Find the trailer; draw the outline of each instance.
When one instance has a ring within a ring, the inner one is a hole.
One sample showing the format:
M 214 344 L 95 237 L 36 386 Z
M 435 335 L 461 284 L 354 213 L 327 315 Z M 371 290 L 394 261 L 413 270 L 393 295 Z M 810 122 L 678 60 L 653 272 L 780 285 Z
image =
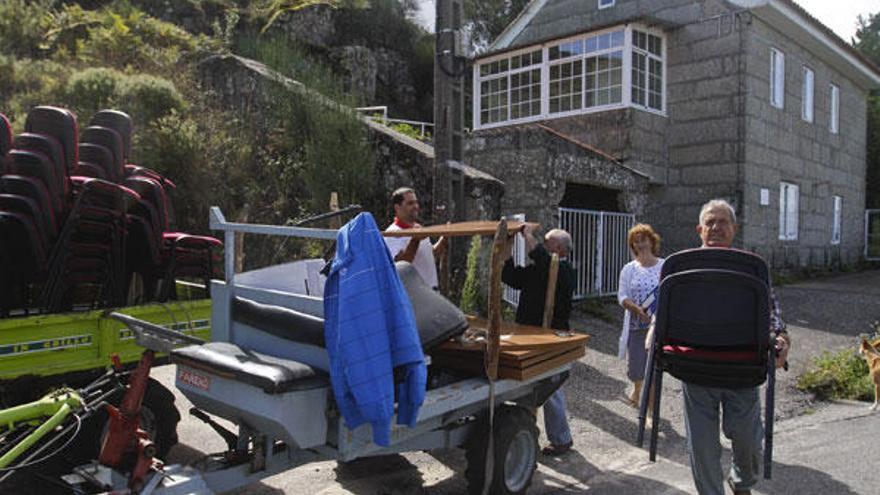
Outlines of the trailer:
M 227 450 L 196 466 L 160 466 L 137 481 L 124 472 L 95 462 L 78 467 L 64 480 L 85 492 L 89 485 L 107 491 L 147 494 L 222 493 L 310 462 L 333 459 L 344 462 L 370 456 L 437 449 L 465 448 L 468 464 L 466 475 L 470 493 L 521 494 L 527 491 L 536 467 L 539 441 L 534 412 L 567 379 L 570 364 L 562 365 L 521 381 L 498 379 L 440 369 L 429 364 L 429 385 L 414 427 L 393 425 L 388 446 L 375 445 L 368 423 L 351 430 L 345 423 L 333 399 L 327 353 L 323 346 L 323 303 L 319 284 L 306 282 L 314 273 L 315 263 L 286 264 L 261 270 L 259 278 L 233 272 L 235 233 L 242 233 L 336 240 L 337 230 L 228 223 L 216 206 L 211 211 L 211 229 L 225 232 L 226 279 L 212 282 L 211 342 L 178 347 L 193 340 L 173 330 L 125 315 L 110 315 L 130 328 L 139 343 L 158 352 L 170 352 L 172 362 L 177 366 L 175 386 L 198 408 L 194 413 L 210 425 L 226 440 Z M 459 309 L 425 284 L 409 263 L 398 262 L 395 268 L 412 303 L 423 349 L 462 333 L 469 324 Z M 236 425 L 236 431 L 229 431 L 211 418 L 222 417 Z

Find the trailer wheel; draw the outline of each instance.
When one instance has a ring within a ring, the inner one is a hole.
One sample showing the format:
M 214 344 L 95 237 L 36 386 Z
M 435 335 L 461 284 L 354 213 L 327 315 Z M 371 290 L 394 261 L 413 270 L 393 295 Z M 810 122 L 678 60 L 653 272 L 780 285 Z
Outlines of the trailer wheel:
M 172 392 L 159 382 L 150 377 L 145 391 L 141 409 L 140 428 L 147 432 L 157 448 L 157 457 L 164 460 L 168 452 L 178 441 L 177 426 L 181 417 L 175 405 L 175 398 Z M 109 428 L 108 413 L 104 410 L 100 410 L 85 422 L 78 437 L 76 448 L 71 449 L 77 461 L 81 461 L 97 459 L 100 453 L 101 446 Z M 120 394 L 111 398 L 110 402 L 117 407 L 121 401 L 124 394 Z
M 501 406 L 496 413 L 494 425 L 494 463 L 492 479 L 488 493 L 495 495 L 520 495 L 525 493 L 531 483 L 534 472 L 536 468 L 539 432 L 535 424 L 535 416 L 525 408 L 517 406 Z M 466 447 L 468 494 L 473 495 L 481 495 L 485 478 L 485 467 L 489 436 L 488 421 L 484 421 L 468 442 Z

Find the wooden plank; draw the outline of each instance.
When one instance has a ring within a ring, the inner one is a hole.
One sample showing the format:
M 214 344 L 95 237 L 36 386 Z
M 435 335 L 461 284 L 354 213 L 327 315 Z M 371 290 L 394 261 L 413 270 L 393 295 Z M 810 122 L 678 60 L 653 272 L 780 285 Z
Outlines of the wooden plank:
M 533 377 L 578 359 L 586 354 L 584 347 L 579 347 L 568 352 L 546 360 L 538 364 L 522 369 L 512 369 L 509 377 L 506 372 L 500 377 L 523 381 Z M 508 370 L 505 367 L 504 371 Z
M 586 355 L 586 349 L 582 345 L 578 347 L 564 350 L 560 352 L 545 352 L 530 361 L 528 366 L 521 366 L 522 363 L 508 363 L 502 359 L 498 368 L 498 378 L 503 379 L 525 380 L 580 358 Z M 440 352 L 433 355 L 432 360 L 433 365 L 478 374 L 483 374 L 483 366 L 482 353 L 459 354 L 455 353 Z
M 582 333 L 574 333 L 570 336 L 558 336 L 555 330 L 527 325 L 523 325 L 502 321 L 500 342 L 502 351 L 523 350 L 540 350 L 544 348 L 559 347 L 576 344 L 584 345 L 590 340 L 590 335 Z M 471 316 L 467 316 L 468 322 L 472 330 L 488 330 L 488 320 Z M 440 347 L 444 349 L 480 349 L 482 345 L 464 345 L 454 340 L 442 343 Z
M 492 248 L 490 272 L 490 282 L 488 290 L 488 308 L 489 318 L 487 327 L 486 360 L 486 372 L 489 379 L 493 380 L 497 378 L 497 371 L 499 359 L 502 317 L 501 312 L 501 272 L 506 258 L 505 249 L 509 250 L 507 221 L 503 217 L 497 224 Z
M 496 221 L 471 221 L 469 222 L 463 222 L 444 224 L 393 231 L 383 231 L 382 234 L 387 237 L 437 237 L 441 236 L 456 237 L 479 235 L 494 235 L 500 223 Z M 508 237 L 521 231 L 526 224 L 531 225 L 537 229 L 541 224 L 530 222 L 508 221 L 506 227 L 506 232 Z
M 549 329 L 551 326 L 554 308 L 555 308 L 555 295 L 558 276 L 559 264 L 559 257 L 557 253 L 553 253 L 551 257 L 551 262 L 548 273 L 548 278 L 545 295 L 545 302 L 542 327 Z

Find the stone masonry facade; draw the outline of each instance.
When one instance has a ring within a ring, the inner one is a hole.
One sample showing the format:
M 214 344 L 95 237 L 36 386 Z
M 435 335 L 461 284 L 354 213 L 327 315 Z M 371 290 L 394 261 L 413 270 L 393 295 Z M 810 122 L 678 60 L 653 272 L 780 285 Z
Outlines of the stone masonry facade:
M 561 195 L 558 184 L 584 181 L 623 191 L 625 210 L 654 225 L 664 238 L 664 253 L 698 245 L 695 229 L 700 206 L 710 198 L 726 198 L 736 207 L 740 229 L 736 245 L 759 253 L 775 267 L 851 264 L 860 260 L 864 239 L 866 143 L 866 100 L 869 87 L 816 55 L 796 40 L 750 11 L 722 0 L 617 0 L 615 7 L 599 10 L 596 1 L 549 0 L 533 20 L 504 50 L 528 47 L 599 28 L 637 22 L 664 30 L 666 46 L 665 96 L 667 100 L 665 115 L 631 107 L 477 131 L 470 137 L 468 163 L 505 180 L 507 190 L 501 206 L 505 213 L 535 211 L 530 218 L 552 220 Z M 797 240 L 779 240 L 781 180 L 800 187 Z M 616 164 L 576 147 L 565 148 L 578 167 L 559 166 L 560 144 L 535 130 L 536 125 L 546 126 L 617 158 Z M 785 52 L 785 103 L 782 109 L 770 105 L 770 47 Z M 802 66 L 814 70 L 814 122 L 801 120 Z M 840 86 L 840 133 L 829 132 L 830 83 Z M 841 241 L 831 244 L 834 195 L 842 196 Z M 632 169 L 637 173 L 623 181 L 624 169 Z M 769 197 L 767 204 L 761 204 L 762 188 Z

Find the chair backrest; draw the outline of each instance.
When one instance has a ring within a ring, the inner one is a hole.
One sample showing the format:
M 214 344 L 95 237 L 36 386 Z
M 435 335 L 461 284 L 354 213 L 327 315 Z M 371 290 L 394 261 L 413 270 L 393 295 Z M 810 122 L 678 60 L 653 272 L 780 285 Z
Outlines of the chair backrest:
M 36 271 L 45 269 L 46 252 L 45 247 L 41 242 L 36 226 L 32 220 L 23 214 L 15 212 L 0 211 L 0 239 L 4 240 L 6 254 L 11 255 L 9 267 L 18 272 L 32 278 Z
M 141 195 L 142 199 L 152 205 L 158 213 L 160 224 L 158 227 L 160 232 L 168 230 L 170 224 L 169 213 L 167 208 L 168 202 L 164 189 L 160 183 L 156 180 L 148 177 L 138 176 L 129 176 L 123 181 L 123 185 L 130 188 Z
M 106 109 L 98 112 L 91 118 L 89 126 L 99 126 L 112 129 L 118 133 L 122 139 L 123 143 L 123 154 L 126 161 L 131 155 L 131 142 L 133 131 L 133 126 L 131 117 L 124 112 L 118 110 Z
M 0 164 L 3 158 L 10 150 L 12 146 L 13 140 L 12 128 L 10 123 L 6 116 L 0 113 Z
M 118 182 L 121 178 L 118 174 L 114 157 L 110 149 L 100 144 L 88 143 L 82 142 L 79 146 L 80 163 L 85 162 L 95 165 L 103 170 L 103 174 L 101 178 L 114 182 Z
M 87 177 L 108 180 L 107 174 L 104 168 L 88 161 L 80 161 L 76 167 L 71 172 L 71 176 L 82 177 Z
M 11 160 L 9 170 L 15 174 L 33 177 L 40 180 L 45 186 L 49 194 L 53 210 L 57 216 L 61 214 L 64 202 L 62 198 L 62 192 L 58 187 L 58 181 L 56 177 L 56 170 L 47 157 L 41 153 L 30 151 L 13 149 L 9 154 Z
M 769 361 L 770 331 L 770 298 L 766 264 L 760 257 L 747 252 L 729 249 L 700 248 L 677 253 L 667 258 L 662 271 L 655 325 L 656 338 L 654 351 L 660 367 L 683 381 L 712 387 L 739 388 L 759 385 L 765 380 Z
M 677 252 L 669 256 L 664 262 L 661 272 L 661 279 L 668 275 L 688 270 L 709 268 L 727 270 L 749 274 L 768 284 L 769 280 L 769 272 L 766 262 L 760 257 L 747 251 L 729 248 L 695 248 Z
M 106 127 L 96 126 L 91 126 L 82 131 L 80 139 L 81 142 L 80 147 L 86 143 L 96 144 L 103 146 L 111 152 L 112 156 L 111 168 L 108 171 L 108 175 L 114 182 L 119 180 L 124 174 L 125 159 L 124 156 L 124 147 L 122 137 L 114 130 Z
M 54 168 L 59 190 L 66 196 L 69 189 L 67 178 L 69 174 L 65 166 L 63 149 L 59 141 L 50 135 L 25 132 L 14 137 L 14 149 L 19 149 L 38 152 L 44 154 L 52 164 Z
M 28 197 L 34 201 L 38 206 L 44 218 L 43 223 L 49 226 L 49 230 L 52 234 L 57 233 L 59 227 L 53 209 L 49 193 L 45 185 L 39 180 L 32 177 L 19 175 L 7 174 L 0 177 L 0 192 L 5 193 Z
M 64 153 L 64 166 L 68 171 L 75 167 L 78 161 L 78 131 L 76 117 L 71 111 L 62 108 L 49 106 L 39 106 L 32 109 L 28 114 L 25 125 L 25 131 L 48 135 L 54 137 L 60 143 Z
M 727 270 L 705 269 L 695 269 L 669 275 L 660 282 L 656 329 L 657 337 L 661 343 L 680 344 L 703 349 L 760 348 L 762 343 L 769 343 L 769 295 L 767 286 L 757 278 L 747 274 Z
M 0 193 L 0 211 L 16 213 L 22 214 L 32 222 L 40 242 L 44 249 L 48 248 L 50 236 L 54 234 L 48 231 L 49 226 L 45 223 L 45 219 L 36 202 L 32 199 L 25 196 L 4 193 Z

